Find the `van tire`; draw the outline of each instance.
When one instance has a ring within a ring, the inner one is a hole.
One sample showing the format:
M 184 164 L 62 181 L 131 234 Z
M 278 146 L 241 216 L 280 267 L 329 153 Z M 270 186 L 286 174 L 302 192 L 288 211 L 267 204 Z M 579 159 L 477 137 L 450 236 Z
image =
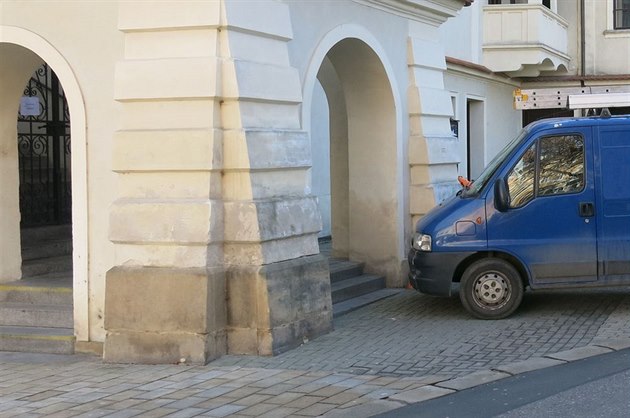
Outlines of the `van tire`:
M 494 258 L 486 258 L 473 263 L 465 270 L 461 279 L 459 294 L 461 302 L 465 309 L 474 316 L 481 319 L 501 319 L 509 316 L 517 309 L 523 299 L 524 287 L 520 275 L 514 266 L 505 260 Z

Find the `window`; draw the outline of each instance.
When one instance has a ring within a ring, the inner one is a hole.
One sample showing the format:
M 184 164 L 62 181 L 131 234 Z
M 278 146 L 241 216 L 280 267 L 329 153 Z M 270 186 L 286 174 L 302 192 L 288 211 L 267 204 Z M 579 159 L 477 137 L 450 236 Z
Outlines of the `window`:
M 508 177 L 508 187 L 510 199 L 510 207 L 514 208 L 521 207 L 533 199 L 534 195 L 536 156 L 536 144 L 534 144 L 523 155 L 512 170 Z
M 540 2 L 534 2 L 530 3 L 529 0 L 488 0 L 488 4 L 491 5 L 512 4 L 512 5 L 517 4 L 540 4 Z M 542 0 L 542 4 L 546 7 L 555 11 L 555 7 L 556 6 L 552 7 L 552 0 Z
M 630 29 L 630 0 L 614 0 L 613 17 L 614 15 L 614 29 Z
M 584 185 L 584 148 L 582 138 L 575 136 L 558 136 L 554 137 L 547 137 L 540 140 L 540 152 L 539 161 L 540 161 L 538 189 L 538 196 L 543 196 L 572 193 L 577 192 L 582 190 Z
M 578 192 L 584 189 L 585 168 L 584 163 L 584 143 L 581 137 L 572 135 L 554 136 L 541 138 L 526 151 L 509 173 L 507 181 L 511 208 L 517 208 L 525 205 L 535 197 L 551 196 Z

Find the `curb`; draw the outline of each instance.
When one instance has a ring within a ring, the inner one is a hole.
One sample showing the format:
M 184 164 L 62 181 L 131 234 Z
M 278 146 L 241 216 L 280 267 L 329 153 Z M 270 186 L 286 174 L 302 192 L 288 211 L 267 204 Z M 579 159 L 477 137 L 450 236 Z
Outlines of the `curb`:
M 405 390 L 385 398 L 338 410 L 333 411 L 322 416 L 327 417 L 366 417 L 385 413 L 412 404 L 421 402 L 440 397 L 513 376 L 532 371 L 564 364 L 608 353 L 630 348 L 630 338 L 596 340 L 589 345 L 525 360 L 478 371 L 465 376 L 444 380 L 409 390 Z

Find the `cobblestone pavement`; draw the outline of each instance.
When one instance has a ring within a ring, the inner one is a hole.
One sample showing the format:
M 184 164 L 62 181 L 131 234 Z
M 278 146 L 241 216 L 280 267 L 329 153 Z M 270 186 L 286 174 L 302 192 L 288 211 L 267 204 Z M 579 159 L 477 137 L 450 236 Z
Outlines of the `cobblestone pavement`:
M 630 337 L 630 288 L 598 290 L 526 292 L 522 305 L 512 317 L 498 321 L 485 321 L 472 318 L 463 310 L 458 297 L 439 298 L 423 295 L 411 290 L 403 291 L 398 295 L 345 315 L 335 321 L 336 331 L 274 358 L 255 358 L 240 356 L 224 356 L 212 365 L 239 365 L 253 367 L 311 370 L 332 370 L 357 374 L 376 374 L 386 376 L 421 376 L 429 374 L 438 374 L 450 377 L 461 376 L 481 369 L 587 345 L 597 338 Z
M 364 417 L 518 373 L 610 351 L 630 347 L 630 287 L 610 290 L 572 291 L 527 293 L 522 306 L 512 318 L 499 321 L 474 320 L 464 312 L 457 298 L 432 298 L 409 290 L 334 320 L 336 331 L 274 358 L 226 356 L 205 366 L 173 365 L 125 365 L 103 364 L 97 357 L 37 355 L 20 353 L 0 353 L 0 417 L 46 417 L 214 416 L 252 417 L 319 416 Z

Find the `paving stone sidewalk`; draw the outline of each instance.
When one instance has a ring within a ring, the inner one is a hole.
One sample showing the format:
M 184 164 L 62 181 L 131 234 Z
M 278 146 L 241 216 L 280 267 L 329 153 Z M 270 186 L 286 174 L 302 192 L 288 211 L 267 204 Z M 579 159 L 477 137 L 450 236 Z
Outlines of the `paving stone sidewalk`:
M 335 321 L 335 331 L 274 358 L 226 356 L 205 366 L 175 365 L 131 365 L 103 364 L 97 357 L 36 355 L 19 353 L 0 353 L 0 417 L 66 417 L 195 416 L 274 417 L 295 416 L 364 417 L 526 371 L 630 347 L 630 287 L 609 290 L 546 292 L 526 295 L 523 305 L 513 317 L 500 321 L 483 321 L 470 318 L 463 310 L 456 298 L 435 298 L 408 291 L 343 316 Z

